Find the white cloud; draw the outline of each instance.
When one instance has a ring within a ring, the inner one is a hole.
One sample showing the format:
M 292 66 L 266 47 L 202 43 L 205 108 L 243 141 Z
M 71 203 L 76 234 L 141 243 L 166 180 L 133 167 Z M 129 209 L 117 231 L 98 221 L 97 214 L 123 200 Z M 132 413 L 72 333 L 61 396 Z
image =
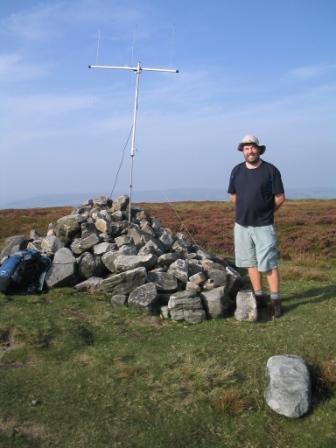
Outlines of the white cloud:
M 45 64 L 31 63 L 26 62 L 22 56 L 18 53 L 10 53 L 6 54 L 0 54 L 0 81 L 5 82 L 20 82 L 24 81 L 31 80 L 42 77 L 49 73 L 51 69 L 50 64 Z
M 291 69 L 287 74 L 288 77 L 302 80 L 316 78 L 328 72 L 335 70 L 336 66 L 335 64 L 318 64 L 314 65 L 310 65 L 298 67 Z
M 1 25 L 2 33 L 8 34 L 24 40 L 41 41 L 49 40 L 62 34 L 62 24 L 72 25 L 98 22 L 100 24 L 104 24 L 108 23 L 111 29 L 121 29 L 135 24 L 143 18 L 143 15 L 138 8 L 126 6 L 119 6 L 115 1 L 115 4 L 101 0 L 79 0 L 75 1 L 63 1 L 46 4 L 41 4 L 30 9 L 24 10 L 14 13 L 2 20 Z M 140 32 L 138 37 L 141 38 Z

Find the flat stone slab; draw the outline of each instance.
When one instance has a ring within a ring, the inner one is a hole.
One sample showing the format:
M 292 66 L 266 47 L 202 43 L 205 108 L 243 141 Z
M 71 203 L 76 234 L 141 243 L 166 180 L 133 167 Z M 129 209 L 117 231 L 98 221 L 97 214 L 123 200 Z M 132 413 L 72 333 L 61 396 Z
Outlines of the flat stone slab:
M 144 267 L 148 269 L 154 266 L 157 260 L 156 256 L 152 254 L 146 255 L 116 255 L 113 261 L 114 266 L 116 272 L 121 272 L 126 271 L 140 267 Z
M 222 317 L 226 314 L 228 310 L 230 305 L 230 301 L 229 297 L 226 293 L 226 290 L 224 286 L 222 286 L 200 293 L 203 300 L 204 306 L 207 312 L 209 317 L 214 318 Z
M 152 272 L 152 271 L 148 273 L 148 281 L 155 283 L 159 292 L 173 292 L 177 290 L 178 289 L 178 285 L 177 280 L 172 274 L 165 272 Z
M 158 299 L 157 289 L 155 283 L 147 283 L 134 289 L 130 294 L 128 300 L 128 304 L 136 306 L 143 308 L 150 308 Z
M 257 304 L 254 294 L 251 290 L 243 290 L 238 292 L 236 299 L 236 308 L 234 316 L 238 321 L 256 321 L 258 317 Z
M 206 319 L 206 314 L 203 308 L 202 303 L 200 297 L 191 291 L 181 291 L 175 293 L 171 295 L 168 303 L 168 308 L 170 315 L 172 319 L 177 321 L 184 320 L 190 323 L 199 323 Z
M 297 418 L 302 416 L 308 412 L 311 404 L 311 383 L 309 371 L 304 361 L 301 357 L 294 355 L 279 355 L 268 358 L 266 369 L 267 386 L 265 393 L 266 402 L 271 409 L 280 414 L 290 418 Z
M 79 291 L 88 292 L 92 293 L 98 291 L 103 280 L 103 278 L 93 276 L 86 280 L 82 282 L 75 285 L 74 287 Z
M 118 274 L 112 275 L 103 280 L 100 287 L 100 291 L 107 293 L 112 293 L 112 295 L 121 294 L 127 295 L 134 289 L 139 286 L 143 285 L 146 281 L 147 275 L 145 267 L 140 267 L 135 269 Z

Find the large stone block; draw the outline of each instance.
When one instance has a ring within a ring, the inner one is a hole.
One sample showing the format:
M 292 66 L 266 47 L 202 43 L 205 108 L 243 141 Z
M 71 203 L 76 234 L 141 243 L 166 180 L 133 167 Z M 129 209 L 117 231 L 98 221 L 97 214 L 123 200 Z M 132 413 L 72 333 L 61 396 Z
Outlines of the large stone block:
M 226 290 L 224 286 L 218 287 L 202 293 L 201 296 L 203 300 L 204 307 L 206 310 L 209 317 L 213 318 L 217 318 L 222 317 L 228 314 L 229 309 L 230 305 L 230 299 L 226 292 Z
M 137 287 L 143 285 L 146 281 L 147 275 L 145 267 L 140 267 L 135 269 L 117 274 L 112 275 L 103 280 L 100 288 L 102 292 L 108 293 L 112 293 L 112 295 L 121 294 L 127 295 L 128 294 Z
M 187 283 L 188 279 L 188 260 L 178 259 L 169 266 L 169 268 L 168 272 L 183 283 Z
M 159 292 L 173 292 L 177 290 L 178 289 L 178 285 L 177 280 L 173 275 L 166 272 L 154 272 L 152 271 L 148 273 L 148 281 L 155 283 Z
M 173 320 L 184 320 L 190 323 L 198 323 L 206 319 L 206 314 L 203 308 L 200 297 L 190 291 L 180 291 L 182 292 L 177 292 L 171 295 L 168 304 L 168 308 L 170 315 Z
M 117 254 L 114 259 L 113 262 L 116 272 L 121 272 L 126 271 L 140 267 L 144 267 L 148 269 L 152 268 L 155 264 L 157 260 L 156 256 L 152 254 L 142 256 L 138 255 L 121 255 Z
M 157 302 L 158 298 L 157 289 L 155 283 L 147 283 L 134 289 L 130 294 L 128 300 L 128 304 L 136 306 L 143 308 L 150 308 Z
M 60 248 L 55 254 L 54 259 L 51 266 L 46 275 L 46 283 L 49 288 L 53 287 L 72 286 L 76 283 L 77 279 L 76 272 L 76 261 L 70 249 L 66 248 Z
M 69 244 L 74 237 L 80 235 L 81 229 L 81 225 L 80 221 L 81 221 L 80 215 L 74 214 L 76 215 L 68 215 L 61 218 L 57 221 L 55 228 L 55 232 L 57 237 L 66 244 Z
M 256 321 L 258 317 L 257 307 L 257 303 L 254 294 L 251 290 L 243 290 L 238 292 L 236 299 L 236 309 L 234 315 L 237 320 L 242 321 Z
M 5 257 L 12 255 L 19 250 L 22 250 L 26 248 L 29 241 L 25 235 L 16 235 L 6 238 L 6 239 L 4 243 L 3 248 L 0 254 L 0 260 Z
M 309 371 L 304 361 L 301 357 L 294 355 L 279 355 L 268 358 L 266 369 L 267 387 L 265 393 L 266 403 L 276 412 L 290 418 L 297 418 L 302 416 L 307 413 L 311 405 L 311 383 Z
M 71 246 L 71 250 L 72 250 L 74 254 L 79 255 L 84 252 L 90 249 L 99 243 L 99 237 L 94 233 L 91 234 L 83 238 L 77 238 L 72 242 Z

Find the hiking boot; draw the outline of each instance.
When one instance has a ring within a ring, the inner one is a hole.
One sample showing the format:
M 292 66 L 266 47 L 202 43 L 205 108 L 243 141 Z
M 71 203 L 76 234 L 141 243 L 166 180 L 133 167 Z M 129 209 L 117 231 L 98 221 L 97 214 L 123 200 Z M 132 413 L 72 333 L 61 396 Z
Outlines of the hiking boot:
M 281 300 L 271 300 L 271 314 L 273 319 L 278 318 L 282 315 L 282 311 Z
M 265 308 L 268 306 L 269 302 L 270 299 L 268 295 L 264 294 L 260 295 L 255 295 L 256 300 L 258 309 Z

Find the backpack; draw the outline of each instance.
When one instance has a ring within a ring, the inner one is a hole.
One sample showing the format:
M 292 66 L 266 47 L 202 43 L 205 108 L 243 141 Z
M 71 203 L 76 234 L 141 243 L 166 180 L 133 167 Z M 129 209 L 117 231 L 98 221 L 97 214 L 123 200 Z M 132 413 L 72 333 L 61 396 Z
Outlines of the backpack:
M 51 263 L 50 257 L 42 256 L 38 251 L 30 249 L 19 251 L 4 261 L 4 262 L 0 267 L 0 292 L 6 293 L 13 292 L 25 292 L 32 293 L 42 291 L 46 271 L 47 271 Z

